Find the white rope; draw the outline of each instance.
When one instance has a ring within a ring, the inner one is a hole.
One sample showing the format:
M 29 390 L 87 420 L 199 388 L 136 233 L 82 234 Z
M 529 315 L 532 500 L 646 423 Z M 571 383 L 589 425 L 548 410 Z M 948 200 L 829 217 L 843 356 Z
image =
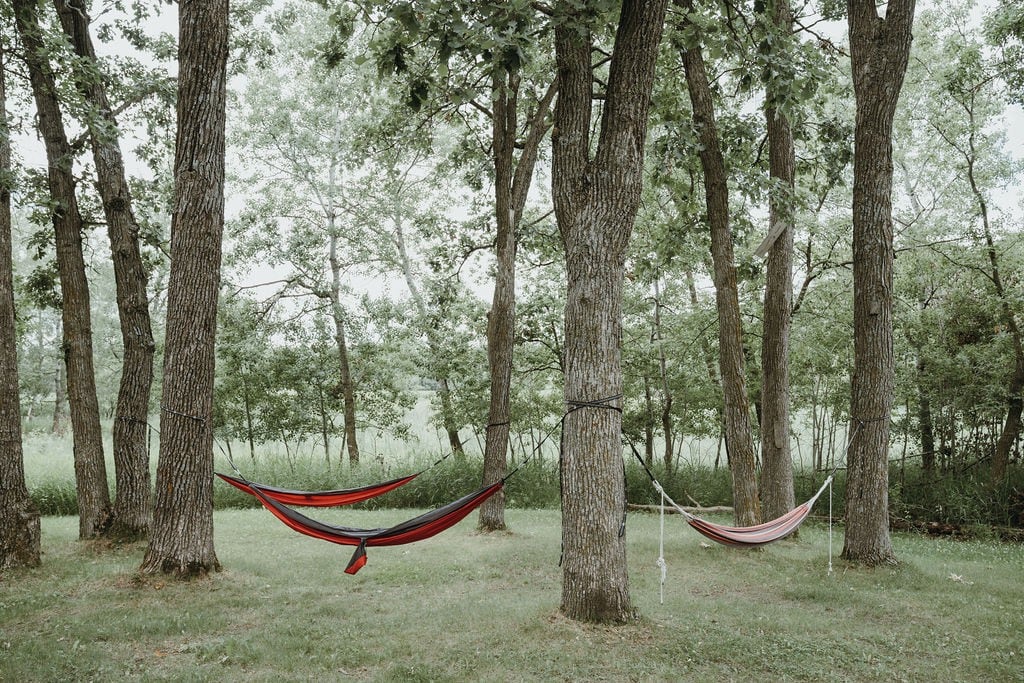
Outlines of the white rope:
M 664 587 L 667 575 L 667 564 L 664 557 L 664 528 L 666 495 L 662 489 L 662 496 L 660 508 L 660 533 L 659 556 L 657 561 L 657 565 L 660 569 L 660 604 L 664 604 Z

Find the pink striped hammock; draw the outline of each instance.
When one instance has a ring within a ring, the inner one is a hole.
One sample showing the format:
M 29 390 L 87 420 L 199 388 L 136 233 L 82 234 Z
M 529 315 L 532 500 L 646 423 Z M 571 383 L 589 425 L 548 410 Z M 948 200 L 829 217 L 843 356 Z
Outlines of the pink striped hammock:
M 652 482 L 663 498 L 663 506 L 666 501 L 686 518 L 688 524 L 697 531 L 711 540 L 724 545 L 738 547 L 757 547 L 783 538 L 794 532 L 808 516 L 814 504 L 831 482 L 833 475 L 829 475 L 816 494 L 807 501 L 774 520 L 750 527 L 738 527 L 716 524 L 700 518 L 686 510 L 669 497 L 657 480 L 652 478 Z

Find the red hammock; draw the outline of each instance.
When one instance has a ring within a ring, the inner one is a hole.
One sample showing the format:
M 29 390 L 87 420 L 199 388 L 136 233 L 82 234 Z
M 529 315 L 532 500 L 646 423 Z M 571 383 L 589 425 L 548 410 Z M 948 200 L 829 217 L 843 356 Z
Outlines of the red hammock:
M 348 574 L 355 574 L 367 563 L 365 547 L 405 544 L 429 538 L 453 526 L 503 487 L 504 479 L 471 493 L 444 506 L 388 528 L 364 529 L 329 525 L 306 516 L 282 504 L 270 496 L 263 486 L 250 483 L 246 487 L 238 486 L 253 495 L 273 514 L 287 526 L 300 533 L 337 544 L 358 546 L 344 572 Z
M 258 487 L 267 497 L 287 505 L 315 507 L 331 507 L 348 505 L 357 503 L 384 494 L 410 482 L 422 472 L 387 481 L 358 488 L 339 490 L 310 492 L 285 489 L 247 481 L 243 479 L 219 473 L 214 473 L 229 484 L 253 496 L 252 486 Z

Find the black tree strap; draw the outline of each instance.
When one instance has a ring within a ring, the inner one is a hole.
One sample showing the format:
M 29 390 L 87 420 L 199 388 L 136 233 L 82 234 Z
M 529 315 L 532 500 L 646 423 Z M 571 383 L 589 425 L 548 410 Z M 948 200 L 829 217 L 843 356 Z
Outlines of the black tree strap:
M 161 411 L 177 416 L 184 417 L 202 424 L 206 424 L 206 419 L 172 409 L 164 405 L 161 405 Z
M 566 403 L 568 407 L 564 417 L 571 413 L 581 409 L 588 408 L 609 409 L 621 413 L 623 412 L 622 407 L 613 403 L 622 398 L 622 394 L 620 393 L 603 398 L 594 400 L 581 400 L 567 399 Z

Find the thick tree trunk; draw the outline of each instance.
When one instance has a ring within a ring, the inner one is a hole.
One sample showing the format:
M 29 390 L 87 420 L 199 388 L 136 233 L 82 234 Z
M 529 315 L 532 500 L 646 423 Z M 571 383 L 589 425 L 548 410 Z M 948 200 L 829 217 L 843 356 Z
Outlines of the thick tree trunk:
M 11 195 L 11 148 L 6 105 L 6 47 L 0 42 L 0 385 L 8 389 L 0 392 L 0 569 L 38 566 L 40 562 L 40 516 L 29 496 L 25 480 L 22 440 L 18 371 L 13 282 Z
M 15 0 L 14 5 L 17 28 L 22 40 L 34 98 L 37 106 L 39 131 L 44 140 L 48 163 L 48 184 L 54 206 L 53 217 L 56 251 L 62 298 L 63 343 L 71 418 L 79 516 L 79 536 L 84 539 L 98 536 L 108 528 L 111 513 L 93 362 L 90 298 L 83 251 L 84 229 L 75 194 L 75 181 L 72 168 L 73 158 L 63 124 L 54 76 L 47 57 L 35 0 Z
M 89 18 L 83 0 L 53 0 L 65 33 L 70 38 L 76 53 L 84 61 L 77 65 L 76 82 L 85 99 L 92 107 L 88 120 L 94 162 L 110 240 L 124 353 L 113 431 L 113 442 L 116 483 L 111 534 L 128 539 L 143 538 L 148 532 L 150 521 L 150 476 L 147 437 L 150 392 L 153 376 L 153 358 L 155 350 L 148 306 L 147 275 L 139 250 L 139 228 L 134 215 L 122 157 L 117 140 L 117 125 L 100 74 L 89 31 Z
M 783 97 L 776 78 L 772 77 L 767 82 L 765 115 L 767 124 L 772 191 L 769 198 L 769 217 L 770 233 L 777 236 L 768 253 L 764 305 L 762 347 L 761 430 L 761 477 L 759 485 L 763 516 L 767 519 L 775 519 L 792 509 L 795 504 L 789 418 L 790 391 L 789 374 L 789 342 L 793 293 L 792 278 L 792 261 L 794 221 L 795 154 L 793 136 L 788 117 L 778 105 Z M 781 36 L 770 43 L 768 58 L 786 59 L 786 54 L 777 54 L 791 32 L 792 18 L 789 0 L 772 0 L 768 5 L 770 27 L 766 28 L 768 36 Z
M 878 16 L 874 0 L 848 0 L 848 11 L 851 57 L 856 104 L 853 204 L 854 366 L 851 391 L 851 418 L 855 432 L 848 454 L 844 559 L 870 565 L 895 562 L 888 526 L 888 454 L 891 410 L 894 396 L 893 311 L 893 242 L 891 196 L 893 171 L 892 154 L 892 123 L 908 60 L 915 0 L 893 0 L 887 7 L 885 19 Z
M 756 467 L 742 341 L 743 332 L 739 305 L 737 279 L 729 220 L 727 176 L 716 127 L 711 92 L 701 50 L 699 46 L 681 50 L 695 122 L 701 146 L 699 154 L 704 173 L 708 220 L 711 232 L 711 246 L 719 323 L 720 354 L 719 358 L 724 400 L 725 436 L 733 482 L 734 515 L 737 526 L 751 526 L 760 523 L 760 507 L 756 477 Z M 686 12 L 692 12 L 692 0 L 677 0 Z M 697 30 L 688 17 L 683 20 L 691 30 Z
M 566 258 L 567 292 L 565 315 L 565 398 L 570 411 L 563 425 L 563 574 L 561 611 L 572 619 L 601 622 L 623 622 L 635 616 L 628 588 L 624 518 L 625 498 L 621 441 L 621 413 L 607 408 L 622 391 L 621 348 L 622 297 L 625 256 L 642 189 L 643 154 L 654 69 L 666 8 L 666 0 L 624 0 L 614 45 L 596 154 L 590 158 L 591 97 L 593 80 L 591 60 L 592 36 L 583 15 L 568 1 L 556 4 L 555 47 L 560 91 L 554 117 L 552 187 L 554 205 Z M 605 407 L 583 406 L 579 402 L 603 401 Z
M 181 0 L 179 8 L 179 69 L 178 122 L 175 167 L 175 202 L 171 230 L 171 270 L 169 278 L 160 446 L 153 524 L 150 542 L 140 569 L 145 573 L 163 573 L 183 577 L 203 575 L 220 567 L 214 550 L 212 492 L 213 466 L 212 406 L 216 324 L 224 214 L 225 117 L 228 44 L 228 0 Z

